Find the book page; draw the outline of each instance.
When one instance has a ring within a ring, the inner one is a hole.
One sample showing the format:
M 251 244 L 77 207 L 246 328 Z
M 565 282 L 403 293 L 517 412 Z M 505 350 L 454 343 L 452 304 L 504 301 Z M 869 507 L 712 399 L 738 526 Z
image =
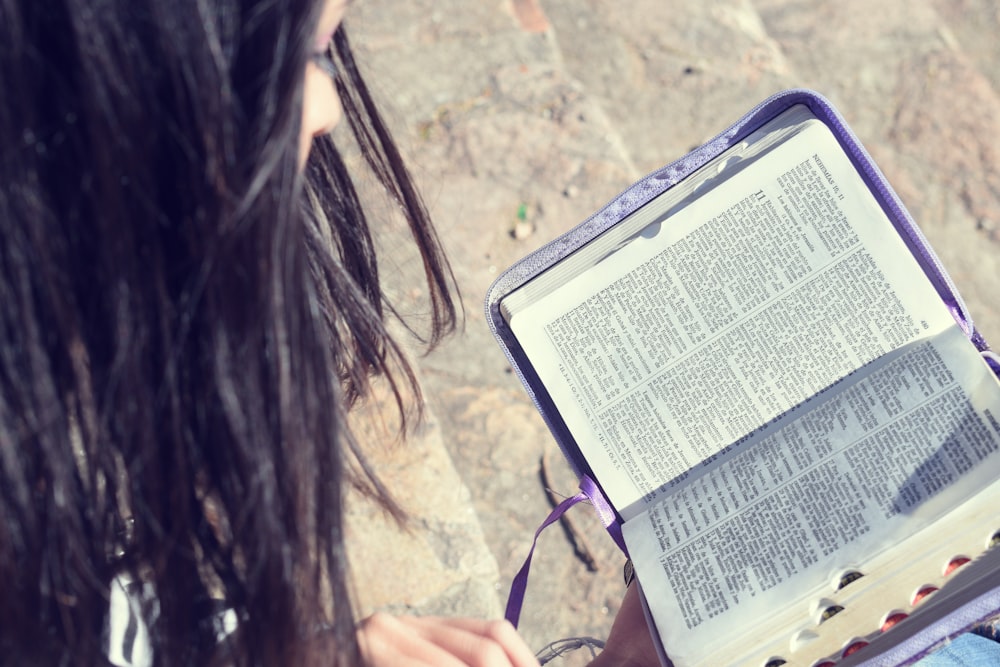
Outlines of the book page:
M 719 155 L 709 160 L 691 176 L 682 180 L 657 197 L 654 204 L 642 207 L 573 252 L 570 256 L 554 264 L 526 284 L 504 297 L 499 304 L 501 312 L 508 321 L 512 315 L 545 294 L 584 272 L 640 235 L 651 236 L 659 230 L 659 225 L 670 216 L 740 170 L 748 168 L 770 147 L 779 144 L 803 130 L 809 120 L 816 121 L 816 116 L 805 105 L 797 104 L 779 114 Z
M 611 502 L 626 520 L 671 489 L 690 480 L 732 449 L 731 445 L 863 365 L 911 342 L 955 326 L 950 314 L 825 125 L 812 119 L 799 132 L 585 272 L 510 315 L 510 325 Z
M 801 406 L 748 441 L 745 448 L 692 483 L 682 486 L 623 527 L 625 540 L 667 652 L 678 667 L 703 661 L 708 647 L 731 643 L 740 656 L 764 639 L 760 623 L 788 608 L 807 618 L 808 602 L 827 591 L 833 573 L 851 565 L 862 567 L 891 546 L 905 551 L 907 539 L 1000 478 L 1000 384 L 961 332 L 952 327 L 934 337 L 914 342 L 872 364 L 867 374 L 859 374 Z M 937 576 L 944 562 L 928 564 L 928 576 Z

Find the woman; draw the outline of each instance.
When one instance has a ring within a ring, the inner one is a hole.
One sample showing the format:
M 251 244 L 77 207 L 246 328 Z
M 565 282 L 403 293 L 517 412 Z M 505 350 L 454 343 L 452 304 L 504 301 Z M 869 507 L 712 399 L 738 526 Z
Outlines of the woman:
M 110 591 L 129 589 L 124 637 L 131 642 L 129 664 L 204 665 L 358 664 L 387 665 L 536 665 L 509 625 L 482 621 L 375 617 L 355 629 L 341 527 L 341 493 L 347 483 L 358 484 L 393 508 L 345 426 L 345 411 L 367 391 L 372 375 L 386 376 L 400 397 L 414 378 L 384 326 L 387 312 L 368 225 L 344 166 L 327 134 L 344 114 L 368 163 L 407 217 L 426 270 L 431 306 L 430 345 L 455 326 L 452 278 L 433 231 L 356 69 L 340 24 L 347 0 L 0 0 L 0 344 L 0 664 L 97 665 L 120 653 L 118 619 L 109 619 Z M 149 652 L 134 653 L 137 634 L 148 637 Z

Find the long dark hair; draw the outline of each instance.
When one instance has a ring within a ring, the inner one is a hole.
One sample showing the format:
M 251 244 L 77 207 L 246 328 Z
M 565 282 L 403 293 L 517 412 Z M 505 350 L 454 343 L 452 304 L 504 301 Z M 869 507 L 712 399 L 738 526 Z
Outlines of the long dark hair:
M 101 664 L 105 661 L 109 588 L 122 574 L 153 592 L 140 600 L 157 664 L 206 664 L 211 656 L 239 666 L 357 662 L 341 525 L 341 495 L 348 480 L 386 497 L 345 426 L 345 412 L 376 374 L 388 376 L 399 398 L 414 379 L 384 322 L 393 312 L 380 287 L 371 231 L 343 161 L 329 139 L 320 140 L 303 174 L 297 157 L 303 78 L 319 8 L 319 0 L 0 0 L 0 394 L 0 661 L 4 664 Z M 432 345 L 455 325 L 452 278 L 426 214 L 355 66 L 343 31 L 334 38 L 346 118 L 372 171 L 404 213 L 424 261 L 432 309 L 425 341 Z M 239 628 L 223 640 L 211 608 L 230 609 Z

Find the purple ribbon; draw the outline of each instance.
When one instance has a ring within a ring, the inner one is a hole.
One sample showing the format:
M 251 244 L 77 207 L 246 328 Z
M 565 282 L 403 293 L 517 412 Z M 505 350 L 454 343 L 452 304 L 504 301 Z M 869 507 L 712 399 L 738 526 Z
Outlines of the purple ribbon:
M 526 590 L 531 561 L 541 532 L 547 527 L 558 520 L 565 512 L 578 503 L 589 500 L 603 524 L 615 542 L 623 552 L 627 553 L 620 527 L 616 519 L 616 514 L 594 481 L 585 475 L 580 484 L 581 492 L 574 496 L 564 500 L 552 511 L 535 532 L 532 544 L 524 563 L 513 579 L 504 617 L 516 628 L 518 626 L 520 614 Z

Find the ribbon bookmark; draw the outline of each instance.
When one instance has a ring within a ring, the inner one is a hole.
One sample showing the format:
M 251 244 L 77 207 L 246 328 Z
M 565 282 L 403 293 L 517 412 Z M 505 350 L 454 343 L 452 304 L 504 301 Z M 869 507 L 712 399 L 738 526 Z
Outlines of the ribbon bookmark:
M 556 506 L 535 532 L 532 544 L 524 563 L 513 579 L 504 617 L 516 628 L 518 624 L 527 584 L 532 559 L 539 537 L 543 530 L 556 521 L 568 510 L 578 503 L 589 500 L 607 530 L 622 551 L 626 552 L 620 526 L 617 522 L 614 510 L 606 500 L 594 481 L 585 475 L 580 483 L 581 492 L 574 496 L 566 499 Z

